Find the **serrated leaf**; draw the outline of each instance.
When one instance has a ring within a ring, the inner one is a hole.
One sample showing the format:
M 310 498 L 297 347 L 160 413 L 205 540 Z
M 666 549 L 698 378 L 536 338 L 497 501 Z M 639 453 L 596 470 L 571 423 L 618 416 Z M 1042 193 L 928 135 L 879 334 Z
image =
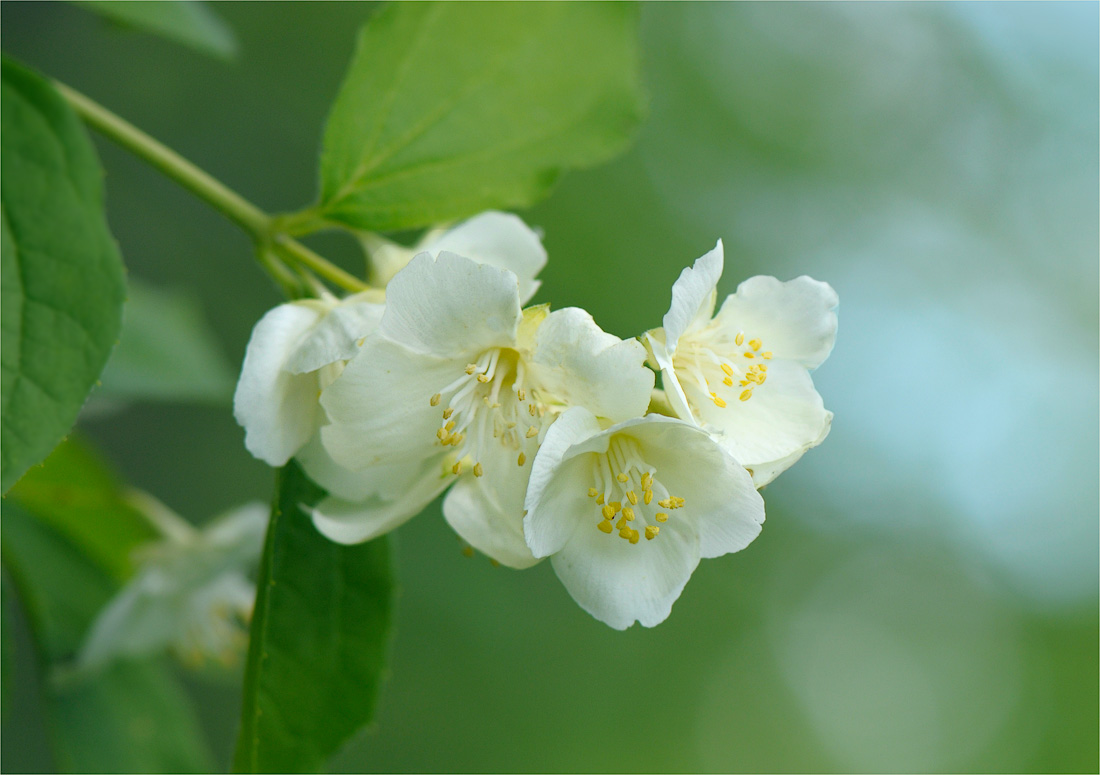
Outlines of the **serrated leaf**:
M 624 148 L 643 113 L 637 54 L 637 9 L 630 3 L 392 3 L 371 19 L 360 34 L 358 48 L 327 123 L 321 167 L 321 195 L 316 214 L 331 222 L 377 231 L 417 227 L 468 216 L 486 209 L 528 206 L 543 196 L 563 169 L 601 162 Z
M 9 498 L 3 501 L 3 558 L 30 622 L 45 677 L 43 683 L 52 745 L 60 770 L 86 772 L 212 771 L 212 761 L 189 701 L 171 674 L 155 662 L 125 662 L 92 676 L 64 675 L 64 666 L 78 648 L 87 627 L 117 587 L 107 573 L 50 526 L 32 516 Z
M 224 59 L 232 58 L 237 52 L 237 42 L 232 30 L 208 5 L 197 0 L 130 0 L 126 2 L 115 0 L 69 0 L 74 4 L 121 24 L 149 32 L 191 47 L 199 51 Z
M 113 579 L 122 581 L 134 571 L 130 552 L 140 544 L 160 537 L 146 518 L 128 501 L 122 484 L 92 448 L 76 438 L 70 438 L 57 447 L 42 465 L 31 469 L 6 496 L 56 530 L 87 555 Z
M 228 404 L 233 394 L 235 375 L 220 347 L 196 299 L 185 294 L 157 289 L 130 278 L 127 301 L 124 309 L 120 342 L 108 362 L 94 396 L 123 399 Z
M 0 165 L 3 169 L 0 209 L 2 213 L 2 252 L 0 324 L 0 391 L 3 400 L 0 433 L 0 487 L 6 492 L 31 465 L 41 461 L 68 432 L 118 338 L 124 294 L 123 265 L 105 222 L 102 203 L 102 173 L 92 145 L 74 113 L 44 78 L 7 59 L 3 60 L 0 106 Z
M 325 494 L 292 462 L 279 472 L 276 498 L 261 565 L 244 688 L 242 722 L 233 769 L 239 772 L 317 771 L 348 738 L 371 720 L 387 656 L 393 596 L 389 544 L 386 536 L 354 547 L 332 543 L 317 532 L 301 506 L 314 504 Z

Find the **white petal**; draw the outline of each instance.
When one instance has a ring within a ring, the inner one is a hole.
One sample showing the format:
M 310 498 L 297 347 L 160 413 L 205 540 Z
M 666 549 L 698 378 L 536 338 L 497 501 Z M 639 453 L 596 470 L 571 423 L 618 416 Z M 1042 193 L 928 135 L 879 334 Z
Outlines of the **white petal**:
M 742 465 L 754 469 L 786 459 L 792 464 L 800 454 L 823 439 L 833 415 L 825 409 L 808 372 L 796 362 L 773 360 L 769 362 L 766 384 L 755 387 L 751 398 L 746 401 L 729 401 L 726 407 L 719 408 L 695 387 L 688 390 L 696 414 L 705 427 L 718 433 L 719 440 Z
M 577 444 L 599 435 L 601 431 L 598 421 L 587 409 L 576 407 L 565 412 L 551 425 L 533 462 L 524 506 L 528 512 L 524 520 L 525 541 L 536 557 L 549 556 L 563 547 L 581 521 L 586 508 L 592 506 L 586 495 L 592 462 L 584 459 L 566 461 L 565 456 Z
M 392 499 L 402 494 L 421 473 L 417 465 L 406 462 L 387 465 L 379 464 L 359 470 L 348 469 L 333 460 L 321 441 L 319 432 L 296 454 L 296 459 L 310 479 L 326 490 L 330 495 L 348 501 L 357 502 L 372 498 Z
M 392 530 L 420 512 L 449 484 L 452 479 L 440 466 L 428 463 L 421 469 L 417 478 L 399 497 L 392 499 L 372 498 L 362 502 L 352 502 L 333 497 L 326 498 L 309 510 L 317 530 L 332 541 L 343 544 L 353 544 L 365 542 Z
M 417 462 L 442 452 L 437 442 L 436 431 L 440 424 L 441 409 L 430 405 L 431 397 L 463 373 L 465 359 L 453 360 L 411 351 L 401 345 L 381 337 L 370 337 L 334 383 L 324 390 L 321 401 L 331 423 L 321 429 L 321 437 L 326 449 L 337 463 L 352 470 L 361 470 L 374 465 L 392 465 L 410 461 Z
M 424 240 L 420 249 L 436 255 L 441 251 L 448 251 L 476 261 L 513 272 L 517 276 L 521 301 L 525 303 L 534 295 L 540 284 L 534 279 L 546 264 L 547 255 L 538 235 L 517 216 L 503 212 L 489 211 L 473 217 L 449 230 L 432 241 Z
M 838 295 L 828 284 L 805 276 L 786 282 L 767 276 L 755 276 L 741 283 L 736 293 L 727 297 L 714 321 L 721 326 L 763 340 L 764 348 L 773 352 L 776 358 L 796 360 L 807 368 L 815 368 L 828 358 L 836 338 Z
M 385 308 L 377 291 L 369 291 L 349 298 L 335 305 L 309 332 L 290 356 L 285 368 L 292 373 L 302 373 L 314 371 L 335 362 L 349 360 L 357 353 L 360 341 L 375 330 L 378 326 Z
M 691 522 L 671 520 L 661 528 L 659 539 L 632 544 L 614 535 L 605 534 L 595 528 L 576 530 L 564 548 L 553 556 L 551 565 L 575 601 L 591 615 L 616 629 L 626 629 L 636 620 L 646 627 L 655 626 L 666 619 L 699 561 L 699 538 Z
M 756 487 L 761 488 L 768 484 L 799 460 L 807 451 L 823 442 L 830 430 L 833 412 L 826 412 L 825 424 L 819 436 L 796 450 L 786 457 L 777 460 L 753 463 L 751 467 L 752 478 Z
M 663 318 L 663 326 L 666 337 L 666 347 L 669 353 L 674 353 L 679 339 L 684 333 L 709 321 L 713 313 L 716 297 L 717 283 L 721 276 L 724 262 L 723 245 L 720 239 L 715 248 L 695 261 L 693 266 L 683 270 L 672 288 L 672 300 L 670 308 Z
M 655 374 L 644 366 L 647 350 L 635 339 L 624 341 L 601 330 L 588 312 L 578 308 L 565 308 L 551 313 L 537 329 L 536 349 L 529 363 L 534 383 L 553 400 L 567 406 L 583 406 L 597 416 L 617 422 L 644 414 L 649 404 Z
M 234 416 L 246 431 L 245 445 L 254 456 L 274 466 L 283 466 L 313 434 L 320 420 L 317 377 L 309 374 L 291 374 L 285 369 L 287 361 L 321 315 L 318 311 L 306 305 L 291 303 L 271 309 L 255 326 L 247 348 L 241 375 L 234 398 Z
M 525 543 L 523 532 L 523 499 L 530 461 L 522 469 L 510 458 L 510 468 L 504 476 L 488 477 L 475 477 L 471 474 L 463 475 L 443 500 L 443 514 L 448 523 L 463 539 L 480 552 L 506 566 L 518 569 L 530 567 L 538 562 Z
M 478 353 L 493 347 L 513 345 L 520 316 L 520 305 L 516 275 L 511 272 L 475 262 L 452 253 L 442 252 L 436 260 L 426 253 L 418 254 L 387 286 L 387 306 L 379 329 L 384 335 L 414 350 L 443 357 L 459 358 L 468 353 Z

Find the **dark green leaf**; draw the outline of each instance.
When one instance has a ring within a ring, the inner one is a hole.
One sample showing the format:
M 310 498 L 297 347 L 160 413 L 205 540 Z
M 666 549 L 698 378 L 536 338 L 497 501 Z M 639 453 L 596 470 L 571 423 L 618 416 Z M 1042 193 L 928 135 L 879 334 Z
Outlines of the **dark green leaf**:
M 7 496 L 52 527 L 87 555 L 113 579 L 121 581 L 132 573 L 131 551 L 140 544 L 160 537 L 146 518 L 128 502 L 122 485 L 94 450 L 75 438 L 70 438 L 59 446 L 41 466 L 31 469 Z
M 194 0 L 131 0 L 125 3 L 114 0 L 70 0 L 75 4 L 121 24 L 157 34 L 205 53 L 225 59 L 233 57 L 237 50 L 237 42 L 231 28 L 204 3 Z
M 0 716 L 6 721 L 10 711 L 13 686 L 15 651 L 14 628 L 14 592 L 5 572 L 0 572 Z
M 185 294 L 165 291 L 145 285 L 130 278 L 127 302 L 124 308 L 120 343 L 109 360 L 95 397 L 226 404 L 230 403 L 235 383 L 235 376 L 219 346 L 216 337 L 207 323 L 197 300 Z
M 321 199 L 317 214 L 333 222 L 378 231 L 415 227 L 466 216 L 490 208 L 528 206 L 544 195 L 564 167 L 592 165 L 624 149 L 644 110 L 638 78 L 637 9 L 630 3 L 392 3 L 372 19 L 360 34 L 358 49 L 327 123 L 321 169 Z
M 27 614 L 44 669 L 44 687 L 52 741 L 58 765 L 61 770 L 93 772 L 210 771 L 213 764 L 188 700 L 169 672 L 155 663 L 121 662 L 94 676 L 59 675 L 57 668 L 74 655 L 89 624 L 117 587 L 110 577 L 50 526 L 27 513 L 9 498 L 3 502 L 3 557 Z
M 356 546 L 337 545 L 318 534 L 300 504 L 313 505 L 324 495 L 292 462 L 279 472 L 277 494 L 260 571 L 245 681 L 242 723 L 234 765 L 236 772 L 318 771 L 343 742 L 371 720 L 387 656 L 393 596 L 389 545 L 386 537 Z
M 101 372 L 118 337 L 124 293 L 123 267 L 102 212 L 102 173 L 91 144 L 76 116 L 51 86 L 39 76 L 7 59 L 3 60 L 0 114 L 0 163 L 2 167 L 2 290 L 0 360 L 0 385 L 2 389 L 2 438 L 0 442 L 0 486 L 6 492 L 30 466 L 42 460 L 70 429 L 88 393 Z

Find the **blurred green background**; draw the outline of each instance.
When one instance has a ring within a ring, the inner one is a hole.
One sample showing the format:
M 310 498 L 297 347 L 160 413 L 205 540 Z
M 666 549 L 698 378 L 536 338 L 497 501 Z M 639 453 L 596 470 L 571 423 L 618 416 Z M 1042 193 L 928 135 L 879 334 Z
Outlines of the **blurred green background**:
M 659 324 L 679 270 L 723 238 L 727 257 L 723 293 L 754 273 L 830 281 L 841 297 L 838 346 L 814 380 L 836 418 L 828 441 L 765 491 L 769 519 L 760 538 L 744 552 L 702 563 L 667 622 L 652 630 L 611 631 L 575 606 L 546 563 L 524 573 L 493 567 L 484 557 L 466 558 L 435 505 L 397 532 L 401 593 L 391 672 L 374 729 L 355 739 L 332 765 L 343 771 L 1098 771 L 1098 755 L 1098 143 L 1097 4 L 649 4 L 643 8 L 642 49 L 651 113 L 632 151 L 606 167 L 568 174 L 547 202 L 521 215 L 544 230 L 550 260 L 537 301 L 587 307 L 604 328 L 625 337 Z M 312 202 L 322 124 L 370 5 L 356 3 L 224 3 L 214 6 L 240 37 L 240 55 L 228 64 L 151 37 L 113 27 L 71 5 L 3 3 L 4 51 L 89 94 L 272 212 Z M 133 158 L 96 138 L 107 173 L 108 216 L 132 277 L 196 296 L 231 362 L 239 365 L 253 323 L 281 298 L 252 261 L 248 240 L 214 212 Z M 126 477 L 198 523 L 243 500 L 270 498 L 272 471 L 248 456 L 228 405 L 103 404 L 80 425 Z M 4 771 L 52 769 L 24 632 L 14 708 L 3 728 Z M 227 764 L 236 729 L 240 695 L 234 676 L 198 676 L 188 682 L 215 750 Z M 321 236 L 312 246 L 355 269 L 356 251 L 341 237 Z

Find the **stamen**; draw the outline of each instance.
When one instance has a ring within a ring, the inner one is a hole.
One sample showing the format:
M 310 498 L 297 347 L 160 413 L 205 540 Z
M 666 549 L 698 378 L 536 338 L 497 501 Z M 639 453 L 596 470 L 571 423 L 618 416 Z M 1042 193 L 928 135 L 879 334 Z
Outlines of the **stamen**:
M 773 353 L 771 351 L 767 351 L 762 354 L 762 358 L 769 360 L 773 357 Z
M 726 402 L 712 391 L 710 394 L 713 402 L 720 408 L 724 408 L 727 406 Z
M 452 473 L 456 475 L 460 475 L 462 471 L 462 464 L 460 460 L 453 465 L 452 469 Z
M 733 385 L 733 380 L 729 377 L 727 376 L 722 380 L 723 384 L 727 386 L 728 387 L 732 387 Z
M 521 467 L 525 464 L 526 460 L 526 456 L 524 452 L 520 452 L 517 458 L 517 465 Z
M 624 473 L 620 472 L 616 477 L 619 482 L 625 483 L 629 481 L 629 477 Z
M 721 363 L 720 366 L 722 370 L 728 377 L 732 377 L 734 373 L 732 367 L 727 363 Z
M 539 431 L 537 426 L 531 426 L 525 434 L 526 438 L 532 438 L 538 435 Z
M 431 397 L 430 401 L 430 405 L 434 407 L 440 403 L 442 397 L 440 393 L 436 393 Z
M 626 496 L 631 505 L 637 505 L 638 500 L 637 496 L 635 492 L 631 490 L 626 493 Z
M 443 411 L 443 419 L 445 420 L 449 419 L 452 415 L 454 411 L 454 407 L 449 407 Z
M 647 540 L 651 540 L 657 536 L 659 532 L 660 528 L 654 525 L 655 526 L 647 526 L 645 529 L 645 536 Z
M 595 487 L 592 487 L 588 488 L 588 497 L 593 497 L 593 498 L 597 496 L 598 492 Z
M 744 340 L 744 334 L 740 331 L 735 338 L 735 344 L 739 346 L 743 344 Z
M 597 524 L 598 529 L 607 534 L 611 533 L 613 529 L 612 521 L 605 519 Z
M 739 397 L 740 401 L 745 401 L 749 400 L 752 396 L 752 389 L 749 389 L 742 392 Z
M 743 354 L 745 358 L 751 359 L 755 358 L 755 354 L 752 352 L 745 351 Z
M 484 384 L 489 383 L 490 379 L 487 375 L 483 374 L 478 374 L 476 378 L 478 382 Z
M 645 490 L 643 494 L 643 503 L 646 505 L 650 505 L 653 499 L 654 495 L 652 490 Z
M 616 510 L 609 505 L 603 505 L 601 512 L 605 519 L 610 520 L 616 514 Z
M 473 468 L 473 472 L 476 477 L 481 477 L 484 472 L 482 464 L 480 462 L 476 462 Z
M 604 503 L 604 495 L 605 494 L 601 493 L 597 496 L 596 501 L 597 505 L 603 505 Z
M 448 432 L 453 431 L 456 425 L 456 421 L 450 420 L 445 424 L 444 429 Z
M 522 402 L 526 399 L 526 392 L 524 388 L 519 388 L 517 392 L 517 396 L 518 400 Z
M 749 341 L 750 347 L 755 351 L 759 351 L 762 345 L 761 339 L 753 339 Z
M 633 521 L 635 518 L 635 514 L 632 508 L 628 507 L 624 507 L 622 511 L 623 517 L 628 521 Z
M 656 521 L 663 523 L 668 520 L 668 513 L 658 512 L 655 516 Z
M 468 375 L 473 375 L 477 370 L 477 365 L 472 363 L 467 365 L 465 368 L 465 373 Z

